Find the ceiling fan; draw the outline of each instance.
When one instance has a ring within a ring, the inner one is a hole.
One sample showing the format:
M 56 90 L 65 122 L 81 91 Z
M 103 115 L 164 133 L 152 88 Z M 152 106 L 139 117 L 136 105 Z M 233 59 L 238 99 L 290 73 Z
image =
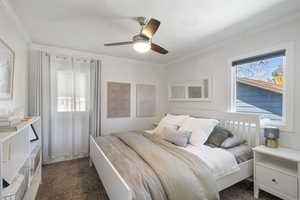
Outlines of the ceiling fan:
M 141 29 L 140 33 L 134 36 L 133 35 L 132 41 L 123 42 L 111 43 L 104 44 L 104 46 L 114 46 L 125 45 L 129 45 L 133 44 L 133 47 L 137 52 L 144 53 L 150 50 L 150 49 L 158 53 L 163 54 L 167 54 L 168 50 L 165 49 L 158 45 L 154 43 L 152 43 L 152 38 L 158 29 L 160 25 L 160 21 L 156 20 L 157 19 L 151 18 L 148 22 L 145 17 L 139 17 L 135 19 L 140 23 Z

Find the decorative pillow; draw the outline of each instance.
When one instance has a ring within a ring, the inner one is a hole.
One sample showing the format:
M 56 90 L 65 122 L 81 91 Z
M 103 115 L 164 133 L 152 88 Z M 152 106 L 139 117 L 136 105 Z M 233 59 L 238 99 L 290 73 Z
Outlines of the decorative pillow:
M 164 127 L 168 127 L 178 129 L 189 116 L 185 115 L 175 115 L 167 114 L 159 123 L 157 127 L 155 128 L 154 133 L 154 134 L 161 135 L 163 131 Z
M 192 134 L 190 131 L 178 131 L 178 130 L 173 128 L 165 127 L 163 130 L 162 138 L 167 141 L 172 143 L 178 146 L 185 147 L 186 147 L 189 142 L 190 138 Z
M 191 135 L 190 143 L 195 146 L 199 146 L 204 144 L 210 135 L 215 126 L 219 123 L 219 121 L 214 119 L 207 119 L 197 118 L 193 118 L 189 117 L 191 118 L 186 119 L 183 124 L 180 128 L 179 130 L 182 131 L 184 130 L 193 132 L 192 133 L 192 137 Z
M 221 145 L 221 147 L 226 149 L 235 147 L 236 146 L 240 145 L 246 142 L 246 141 L 242 139 L 238 136 L 234 135 L 233 137 L 230 137 L 225 140 Z
M 224 141 L 228 138 L 233 136 L 233 135 L 230 131 L 219 126 L 216 126 L 213 130 L 205 144 L 212 144 L 218 147 L 220 147 Z
M 213 144 L 208 144 L 206 143 L 204 144 L 212 148 L 221 148 Z
M 168 114 L 163 118 L 173 124 L 177 124 L 175 125 L 181 126 L 186 119 L 189 118 L 189 115 L 176 115 Z

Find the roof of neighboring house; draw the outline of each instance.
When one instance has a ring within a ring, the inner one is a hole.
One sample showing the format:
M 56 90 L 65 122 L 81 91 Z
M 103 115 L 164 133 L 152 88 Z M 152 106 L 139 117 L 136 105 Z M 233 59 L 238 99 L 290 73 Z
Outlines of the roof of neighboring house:
M 255 80 L 247 78 L 239 78 L 238 77 L 237 82 L 248 85 L 259 88 L 273 92 L 281 94 L 283 93 L 282 90 L 282 85 L 278 85 L 274 83 L 268 82 L 257 80 Z

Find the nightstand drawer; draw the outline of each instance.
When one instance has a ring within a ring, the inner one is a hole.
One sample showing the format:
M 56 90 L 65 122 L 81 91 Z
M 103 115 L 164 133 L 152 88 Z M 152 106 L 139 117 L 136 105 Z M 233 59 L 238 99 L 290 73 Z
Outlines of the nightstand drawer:
M 258 184 L 272 189 L 284 194 L 292 197 L 297 198 L 298 194 L 297 195 L 298 186 L 297 181 L 297 177 L 291 176 L 283 173 L 277 170 L 276 170 L 257 164 L 256 167 L 256 180 Z

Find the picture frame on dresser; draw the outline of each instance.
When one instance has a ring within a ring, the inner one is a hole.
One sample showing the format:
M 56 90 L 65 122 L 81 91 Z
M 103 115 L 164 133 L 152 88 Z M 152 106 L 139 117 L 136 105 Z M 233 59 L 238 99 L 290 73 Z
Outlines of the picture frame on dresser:
M 0 38 L 0 100 L 9 100 L 13 99 L 13 90 L 14 70 L 15 58 L 15 54 L 11 47 L 7 44 Z

